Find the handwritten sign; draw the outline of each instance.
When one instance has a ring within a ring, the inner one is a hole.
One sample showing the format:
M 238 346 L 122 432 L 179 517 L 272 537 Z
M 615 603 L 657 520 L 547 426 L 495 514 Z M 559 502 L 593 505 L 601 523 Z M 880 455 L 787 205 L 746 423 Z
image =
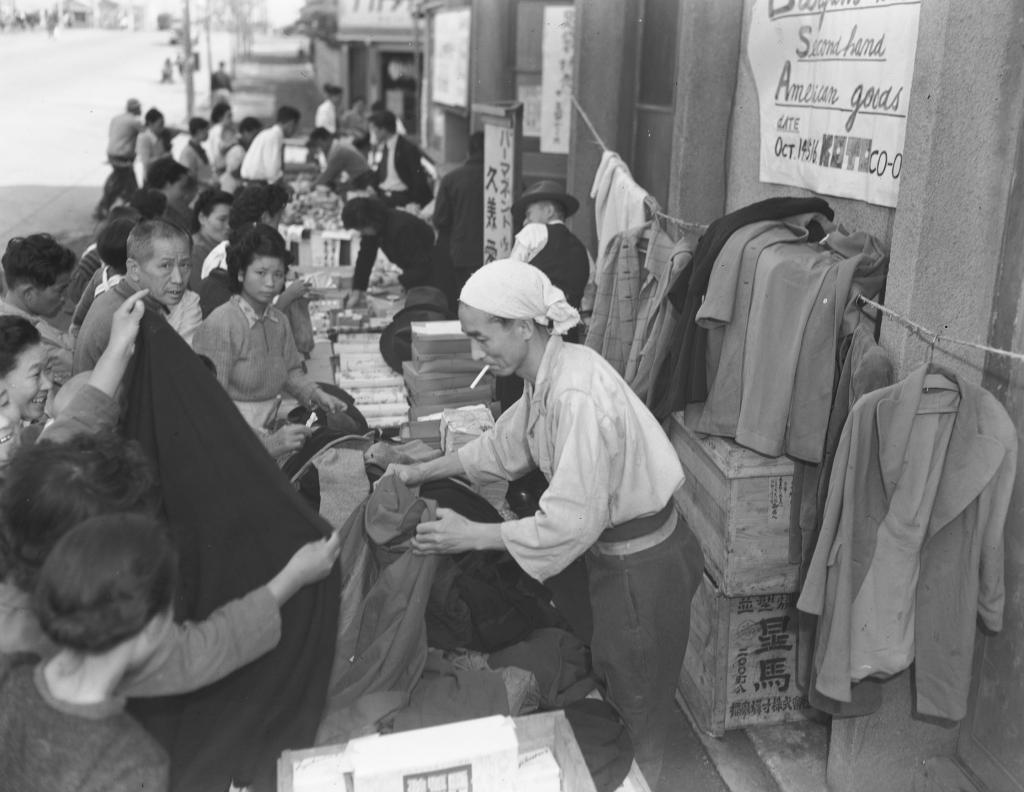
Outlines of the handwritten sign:
M 484 123 L 484 262 L 488 263 L 497 259 L 506 258 L 511 251 L 513 243 L 513 229 L 511 209 L 513 201 L 513 188 L 515 141 L 514 131 L 511 127 L 497 124 Z
M 522 133 L 523 137 L 540 137 L 541 131 L 541 85 L 518 85 L 517 90 L 517 98 L 523 105 L 523 114 Z
M 760 181 L 803 187 L 824 194 L 853 198 L 895 208 L 905 159 L 903 151 L 918 31 L 921 0 L 754 0 L 747 49 L 760 103 Z
M 412 30 L 414 25 L 413 21 L 411 0 L 338 0 L 338 16 L 339 30 L 343 32 L 347 29 L 355 28 L 360 29 Z
M 468 99 L 468 83 L 471 10 L 467 8 L 436 12 L 434 19 L 434 30 L 431 61 L 433 65 L 432 84 L 432 98 L 434 102 L 457 107 L 466 107 Z
M 574 31 L 575 9 L 571 6 L 545 6 L 543 14 L 540 131 L 540 151 L 547 153 L 568 153 L 571 117 L 571 98 L 573 91 Z

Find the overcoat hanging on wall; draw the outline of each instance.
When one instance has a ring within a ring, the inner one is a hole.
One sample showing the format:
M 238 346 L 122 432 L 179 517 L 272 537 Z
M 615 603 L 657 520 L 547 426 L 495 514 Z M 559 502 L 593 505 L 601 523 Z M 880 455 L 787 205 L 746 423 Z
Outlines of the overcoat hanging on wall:
M 1017 441 L 1015 429 L 1004 409 L 986 390 L 950 375 L 959 391 L 936 394 L 952 413 L 936 408 L 936 395 L 924 393 L 929 366 L 922 366 L 900 383 L 867 394 L 854 405 L 837 450 L 822 529 L 797 607 L 820 616 L 814 663 L 816 692 L 838 701 L 851 702 L 855 655 L 883 665 L 893 659 L 891 645 L 865 645 L 858 622 L 866 606 L 898 612 L 900 605 L 911 609 L 910 648 L 916 669 L 917 709 L 921 714 L 952 719 L 965 717 L 977 617 L 991 630 L 1001 630 L 1005 592 L 1003 576 L 1003 531 L 1016 468 Z M 915 436 L 915 424 L 936 419 L 953 419 L 925 437 Z M 927 454 L 912 454 L 922 440 L 928 440 Z M 902 588 L 917 575 L 916 586 L 904 593 Z M 895 596 L 904 596 L 910 601 L 894 603 Z M 916 531 L 919 548 L 910 545 Z M 869 579 L 875 590 L 862 590 Z M 949 438 L 943 453 L 938 443 Z M 880 564 L 890 572 L 877 575 Z

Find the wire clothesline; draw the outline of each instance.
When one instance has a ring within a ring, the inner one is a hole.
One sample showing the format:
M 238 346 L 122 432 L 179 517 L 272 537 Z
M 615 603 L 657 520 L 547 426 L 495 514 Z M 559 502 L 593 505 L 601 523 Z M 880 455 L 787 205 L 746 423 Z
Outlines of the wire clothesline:
M 652 215 L 673 223 L 684 230 L 702 232 L 706 229 L 706 225 L 684 220 L 667 214 L 662 211 L 656 200 L 652 196 L 649 208 Z M 570 100 L 584 122 L 596 144 L 605 152 L 613 151 L 606 144 L 588 115 L 581 105 L 575 94 L 570 94 Z
M 859 298 L 862 303 L 875 309 L 896 322 L 905 326 L 933 346 L 937 346 L 941 343 L 953 344 L 970 348 L 1024 362 L 1024 354 L 943 335 L 938 332 L 929 329 L 878 303 L 861 295 Z

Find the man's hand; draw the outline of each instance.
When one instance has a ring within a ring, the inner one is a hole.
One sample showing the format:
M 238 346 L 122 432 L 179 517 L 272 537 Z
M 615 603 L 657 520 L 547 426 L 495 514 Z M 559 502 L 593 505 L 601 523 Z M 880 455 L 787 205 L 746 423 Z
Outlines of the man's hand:
M 272 456 L 276 457 L 299 450 L 312 433 L 311 429 L 303 425 L 297 424 L 285 424 L 267 438 L 266 443 L 268 450 Z
M 385 474 L 394 473 L 400 482 L 409 487 L 418 486 L 428 481 L 421 467 L 415 464 L 408 464 L 390 463 L 386 469 Z
M 322 579 L 327 576 L 340 554 L 341 540 L 338 532 L 334 532 L 325 539 L 308 543 L 299 548 L 286 565 L 268 584 L 268 588 L 280 607 L 296 592 L 304 586 Z
M 365 307 L 366 303 L 366 296 L 365 291 L 353 289 L 346 295 L 344 305 L 345 308 L 354 308 Z
M 347 411 L 347 406 L 344 401 L 330 394 L 317 387 L 310 398 L 312 404 L 324 410 L 330 414 L 342 413 Z
M 472 522 L 451 509 L 440 507 L 437 510 L 438 519 L 421 523 L 411 544 L 415 554 L 450 554 L 474 550 L 499 549 L 503 547 L 499 524 L 480 523 Z

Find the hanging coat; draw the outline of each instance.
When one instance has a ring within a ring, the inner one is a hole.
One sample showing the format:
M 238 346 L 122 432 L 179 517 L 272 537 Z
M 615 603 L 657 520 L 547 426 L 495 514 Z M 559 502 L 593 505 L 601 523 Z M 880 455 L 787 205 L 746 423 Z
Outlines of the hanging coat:
M 917 711 L 922 714 L 956 720 L 966 714 L 977 617 L 992 631 L 1001 630 L 1005 595 L 1003 530 L 1014 480 L 1017 450 L 1016 432 L 1003 406 L 986 390 L 953 376 L 960 392 L 943 456 L 908 454 L 916 420 L 932 418 L 923 393 L 928 366 L 922 366 L 900 383 L 864 395 L 852 409 L 837 450 L 821 532 L 797 607 L 820 617 L 813 664 L 817 692 L 836 701 L 851 702 L 851 660 L 855 646 L 862 640 L 853 614 L 866 579 L 874 580 L 875 591 L 864 594 L 871 602 L 891 608 L 902 584 L 916 572 L 920 575 L 908 602 L 898 604 L 914 610 L 912 648 L 916 670 Z M 873 565 L 893 563 L 891 550 L 881 550 L 883 535 L 919 528 L 924 528 L 919 555 L 900 554 L 904 568 L 883 576 L 871 576 Z M 913 511 L 917 488 L 906 498 L 914 483 L 928 480 L 932 506 L 911 525 L 889 505 L 898 500 Z

